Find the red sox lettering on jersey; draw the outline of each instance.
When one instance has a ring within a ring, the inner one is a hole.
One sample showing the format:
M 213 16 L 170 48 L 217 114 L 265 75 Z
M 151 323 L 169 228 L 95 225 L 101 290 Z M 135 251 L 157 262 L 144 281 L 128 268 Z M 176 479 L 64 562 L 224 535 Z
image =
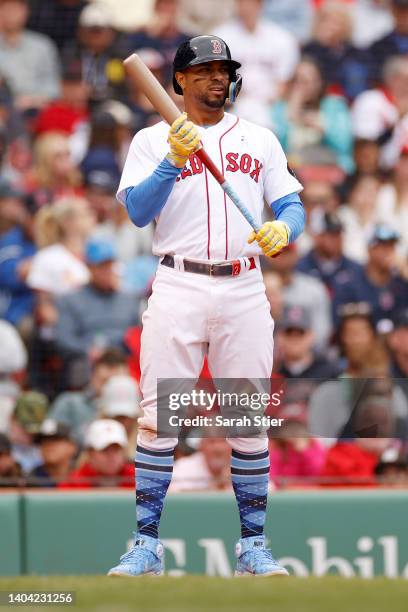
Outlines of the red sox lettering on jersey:
M 199 260 L 219 261 L 260 254 L 257 243 L 247 244 L 249 226 L 196 155 L 192 155 L 178 177 L 167 201 L 157 219 L 153 245 L 153 253 L 159 256 L 172 253 Z M 226 112 L 221 122 L 207 127 L 198 127 L 203 146 L 239 195 L 257 222 L 261 225 L 263 206 L 291 193 L 299 192 L 302 188 L 296 178 L 288 171 L 286 158 L 278 141 L 272 132 Z M 126 188 L 139 183 L 152 173 L 167 153 L 168 126 L 164 121 L 137 133 L 132 142 L 119 187 L 118 197 L 124 204 Z

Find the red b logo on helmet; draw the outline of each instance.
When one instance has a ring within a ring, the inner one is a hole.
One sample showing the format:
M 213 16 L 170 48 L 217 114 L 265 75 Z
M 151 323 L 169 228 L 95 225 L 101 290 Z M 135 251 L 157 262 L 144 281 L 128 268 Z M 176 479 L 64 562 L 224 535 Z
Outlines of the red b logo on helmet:
M 212 39 L 211 42 L 213 48 L 212 51 L 215 54 L 221 54 L 222 52 L 222 45 L 220 41 L 215 39 Z

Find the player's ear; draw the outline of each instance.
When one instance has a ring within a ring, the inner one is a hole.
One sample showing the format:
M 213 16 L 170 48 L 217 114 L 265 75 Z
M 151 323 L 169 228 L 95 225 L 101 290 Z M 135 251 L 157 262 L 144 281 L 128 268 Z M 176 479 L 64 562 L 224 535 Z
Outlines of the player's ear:
M 185 86 L 185 76 L 183 72 L 176 72 L 175 74 L 175 78 L 178 84 L 184 92 Z

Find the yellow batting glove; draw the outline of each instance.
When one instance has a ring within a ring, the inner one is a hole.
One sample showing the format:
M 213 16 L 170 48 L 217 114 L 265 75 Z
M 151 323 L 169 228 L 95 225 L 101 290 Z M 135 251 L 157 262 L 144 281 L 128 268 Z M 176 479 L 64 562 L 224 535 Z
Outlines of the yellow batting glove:
M 168 139 L 170 150 L 166 158 L 175 166 L 179 168 L 183 168 L 191 154 L 195 152 L 200 146 L 200 136 L 196 127 L 192 122 L 187 119 L 187 114 L 184 113 L 174 121 L 170 128 Z
M 288 227 L 283 221 L 273 221 L 264 223 L 258 232 L 253 231 L 249 237 L 248 242 L 250 244 L 256 240 L 261 248 L 262 248 L 263 254 L 269 257 L 273 257 L 288 245 L 290 232 Z

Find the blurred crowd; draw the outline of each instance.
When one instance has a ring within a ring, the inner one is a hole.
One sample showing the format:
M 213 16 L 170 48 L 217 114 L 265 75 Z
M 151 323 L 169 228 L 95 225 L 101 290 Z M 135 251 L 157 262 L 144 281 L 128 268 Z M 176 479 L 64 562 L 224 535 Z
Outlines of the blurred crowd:
M 226 40 L 234 58 L 242 63 L 243 89 L 232 112 L 274 130 L 304 188 L 302 198 L 307 214 L 307 227 L 300 239 L 275 258 L 262 261 L 266 290 L 276 325 L 274 379 L 291 382 L 278 414 L 286 421 L 278 437 L 271 435 L 271 488 L 290 485 L 408 485 L 408 0 L 137 0 L 0 0 L 0 486 L 134 487 L 133 460 L 140 408 L 139 367 L 141 320 L 158 262 L 151 254 L 153 227 L 135 228 L 114 196 L 133 133 L 160 120 L 144 94 L 126 81 L 122 60 L 135 49 L 181 108 L 184 101 L 171 90 L 171 64 L 177 45 L 194 34 L 217 34 Z M 189 431 L 178 448 L 172 490 L 229 489 L 229 446 L 223 438 L 199 438 Z

